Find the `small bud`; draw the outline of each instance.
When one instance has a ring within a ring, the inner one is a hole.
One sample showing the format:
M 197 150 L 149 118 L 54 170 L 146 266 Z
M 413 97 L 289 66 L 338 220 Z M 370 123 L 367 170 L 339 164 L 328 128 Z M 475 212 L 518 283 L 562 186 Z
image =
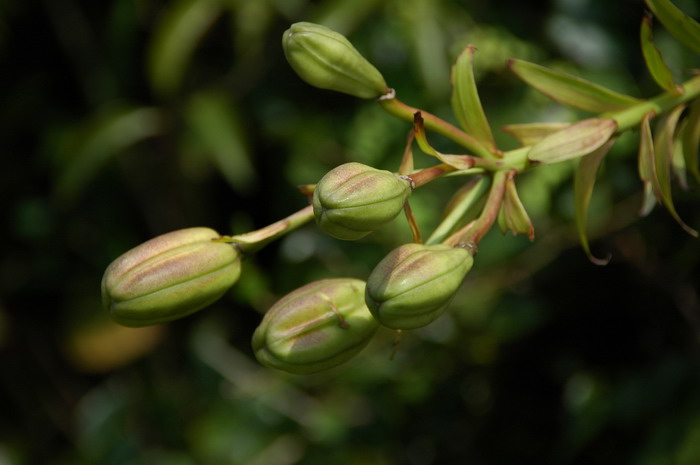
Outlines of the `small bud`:
M 370 340 L 378 328 L 378 323 L 371 315 L 364 302 L 365 282 L 360 280 L 347 278 L 319 280 L 295 290 L 281 299 L 268 310 L 252 338 L 252 345 L 257 358 L 263 365 L 296 374 L 309 374 L 334 367 L 354 357 Z
M 442 314 L 458 289 L 473 263 L 472 254 L 465 248 L 455 248 L 442 244 L 428 246 L 412 243 L 402 245 L 388 254 L 375 268 L 370 275 L 367 282 L 365 298 L 368 307 L 373 315 L 382 325 L 395 329 L 414 329 L 427 325 Z
M 227 243 L 211 241 L 221 236 L 215 231 L 204 227 L 196 227 L 171 232 L 154 238 L 125 253 L 108 266 L 102 280 L 102 301 L 116 322 L 126 326 L 143 326 L 161 323 L 180 318 L 203 308 L 220 298 L 237 280 L 240 274 L 240 258 L 237 249 Z
M 344 36 L 324 26 L 307 22 L 300 22 L 292 25 L 283 35 L 283 47 L 286 58 L 297 74 L 304 80 L 315 87 L 337 91 L 361 98 L 377 98 L 390 90 L 380 72 L 360 54 Z
M 388 171 L 376 169 L 359 163 L 352 162 L 341 165 L 330 171 L 320 180 L 315 189 L 313 199 L 313 206 L 316 222 L 323 231 L 336 238 L 344 240 L 357 240 L 367 235 L 395 218 L 402 210 L 405 203 L 411 192 L 410 181 Z

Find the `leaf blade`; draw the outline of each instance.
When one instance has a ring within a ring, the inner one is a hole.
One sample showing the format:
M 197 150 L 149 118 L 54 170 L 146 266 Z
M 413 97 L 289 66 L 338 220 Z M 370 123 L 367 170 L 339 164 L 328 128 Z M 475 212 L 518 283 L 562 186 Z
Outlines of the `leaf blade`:
M 689 234 L 694 237 L 698 237 L 698 232 L 686 224 L 680 217 L 676 210 L 672 199 L 671 180 L 672 161 L 674 146 L 674 134 L 680 115 L 684 108 L 684 105 L 679 105 L 668 114 L 664 116 L 658 124 L 655 132 L 654 153 L 654 164 L 660 189 L 661 201 L 678 224 Z
M 589 154 L 607 142 L 616 131 L 617 125 L 613 119 L 607 118 L 588 118 L 547 136 L 534 145 L 528 153 L 528 159 L 533 162 L 546 163 L 554 163 L 576 158 Z
M 495 150 L 495 144 L 492 132 L 484 111 L 479 97 L 473 72 L 474 47 L 470 45 L 463 50 L 452 68 L 452 86 L 451 105 L 457 119 L 466 132 L 482 142 L 491 150 Z
M 509 68 L 521 79 L 542 93 L 559 102 L 579 109 L 595 113 L 599 113 L 619 111 L 642 102 L 638 99 L 625 95 L 570 74 L 557 71 L 526 61 L 515 59 L 511 59 L 508 64 Z
M 645 0 L 647 5 L 653 13 L 672 35 L 679 41 L 697 53 L 700 53 L 700 24 L 690 17 L 668 0 Z
M 603 259 L 595 257 L 591 252 L 586 229 L 587 223 L 588 212 L 598 170 L 602 161 L 615 141 L 611 139 L 606 143 L 580 159 L 574 180 L 574 189 L 575 219 L 577 231 L 581 245 L 589 259 L 593 263 L 597 265 L 607 265 L 611 259 L 610 255 Z
M 651 18 L 647 16 L 643 18 L 640 30 L 640 38 L 641 46 L 646 65 L 648 70 L 655 81 L 661 88 L 669 92 L 677 94 L 682 93 L 682 87 L 677 86 L 673 78 L 671 71 L 664 61 L 660 51 L 654 44 L 652 31 Z
M 513 124 L 502 126 L 501 129 L 512 136 L 524 146 L 533 145 L 552 133 L 569 127 L 572 123 L 550 122 L 545 122 L 541 123 L 533 123 Z

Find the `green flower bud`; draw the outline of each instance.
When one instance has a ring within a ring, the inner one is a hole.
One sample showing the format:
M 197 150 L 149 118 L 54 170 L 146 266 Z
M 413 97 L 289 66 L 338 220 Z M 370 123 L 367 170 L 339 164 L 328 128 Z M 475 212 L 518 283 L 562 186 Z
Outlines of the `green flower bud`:
M 221 297 L 237 280 L 240 274 L 240 257 L 236 248 L 229 244 L 211 240 L 220 236 L 216 231 L 203 227 L 196 227 L 171 232 L 154 238 L 125 253 L 108 266 L 102 280 L 102 302 L 116 322 L 126 326 L 144 326 L 166 322 L 188 315 L 209 305 Z
M 307 22 L 300 22 L 292 25 L 283 35 L 283 47 L 286 58 L 297 74 L 304 80 L 313 86 L 345 93 L 361 98 L 376 98 L 387 93 L 389 90 L 385 81 L 380 72 L 360 54 L 344 36 L 324 26 Z
M 375 268 L 368 278 L 365 297 L 367 305 L 374 317 L 383 325 L 395 329 L 414 329 L 427 325 L 442 314 L 461 284 L 473 264 L 472 254 L 465 248 L 455 248 L 441 244 L 428 246 L 412 243 L 402 245 L 388 254 Z
M 252 344 L 256 357 L 263 365 L 296 374 L 310 374 L 336 366 L 348 360 L 360 352 L 373 336 L 379 326 L 368 310 L 364 302 L 365 282 L 360 280 L 345 278 L 316 281 L 289 293 L 269 309 L 253 336 Z
M 313 197 L 313 206 L 316 222 L 323 231 L 336 238 L 344 240 L 357 240 L 367 235 L 395 218 L 402 210 L 405 203 L 411 192 L 410 181 L 385 170 L 379 170 L 359 163 L 351 162 L 339 166 L 327 173 L 316 186 Z

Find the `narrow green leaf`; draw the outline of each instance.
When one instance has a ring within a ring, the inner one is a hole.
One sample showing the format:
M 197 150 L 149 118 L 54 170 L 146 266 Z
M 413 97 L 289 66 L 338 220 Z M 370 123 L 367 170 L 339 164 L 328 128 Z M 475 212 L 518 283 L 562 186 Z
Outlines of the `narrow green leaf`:
M 223 11 L 223 3 L 215 0 L 181 0 L 166 11 L 156 28 L 153 41 L 150 45 L 148 67 L 151 84 L 156 92 L 163 95 L 169 95 L 176 91 L 180 84 L 194 50 L 206 32 Z
M 658 203 L 652 187 L 651 183 L 644 183 L 643 196 L 642 204 L 640 208 L 639 215 L 643 217 L 648 215 Z
M 614 91 L 597 84 L 569 74 L 549 69 L 533 63 L 515 59 L 511 59 L 508 64 L 511 70 L 521 79 L 539 91 L 553 99 L 567 105 L 590 112 L 598 113 L 619 111 L 642 102 L 640 100 Z
M 503 233 L 510 231 L 515 235 L 522 234 L 526 234 L 532 242 L 535 237 L 535 233 L 533 225 L 519 197 L 515 184 L 515 176 L 514 172 L 509 174 L 506 181 L 503 201 L 498 216 L 498 223 L 500 228 Z
M 640 210 L 640 216 L 645 216 L 649 214 L 656 203 L 662 203 L 663 196 L 656 172 L 654 146 L 650 123 L 653 113 L 644 114 L 640 127 L 640 139 L 638 157 L 638 169 L 639 175 L 644 187 L 644 197 L 643 204 Z M 651 202 L 652 197 L 657 202 Z
M 575 175 L 574 184 L 574 196 L 576 225 L 581 245 L 589 259 L 593 263 L 599 265 L 606 265 L 609 261 L 611 257 L 609 256 L 603 259 L 595 257 L 591 252 L 586 229 L 588 212 L 595 182 L 596 177 L 600 164 L 614 142 L 613 138 L 603 145 L 587 155 L 581 158 Z
M 690 17 L 668 0 L 645 0 L 648 6 L 659 20 L 674 37 L 681 42 L 697 53 L 700 53 L 700 24 Z
M 445 164 L 449 165 L 458 170 L 464 170 L 473 167 L 474 162 L 472 157 L 465 155 L 457 155 L 443 154 L 432 147 L 427 140 L 422 117 L 419 111 L 414 114 L 414 133 L 415 139 L 422 151 L 427 154 L 435 157 Z
M 665 63 L 661 54 L 654 44 L 650 17 L 644 17 L 642 21 L 640 33 L 641 46 L 646 65 L 650 73 L 658 85 L 663 89 L 669 92 L 678 94 L 683 92 L 683 88 L 676 85 L 671 71 Z
M 491 150 L 495 150 L 495 144 L 491 130 L 480 101 L 473 72 L 474 47 L 469 45 L 460 55 L 452 69 L 452 88 L 451 104 L 456 117 L 466 132 L 482 142 L 487 147 Z
M 528 153 L 528 159 L 534 162 L 545 163 L 553 163 L 580 157 L 592 152 L 607 142 L 615 132 L 617 126 L 614 120 L 607 118 L 591 118 L 580 121 L 547 136 L 534 145 Z
M 694 237 L 698 237 L 698 232 L 689 226 L 681 219 L 676 210 L 672 200 L 671 179 L 671 167 L 673 154 L 674 136 L 679 117 L 685 106 L 680 105 L 662 118 L 657 124 L 654 136 L 654 164 L 663 202 L 669 212 L 684 230 Z
M 700 171 L 698 165 L 698 155 L 700 147 L 700 99 L 696 99 L 690 106 L 690 110 L 686 119 L 686 123 L 681 134 L 682 145 L 686 168 L 690 174 L 694 176 L 696 182 L 700 183 Z
M 55 189 L 55 193 L 60 200 L 67 202 L 73 200 L 90 180 L 109 159 L 118 155 L 133 145 L 143 140 L 158 135 L 162 129 L 163 123 L 162 114 L 156 108 L 140 107 L 120 107 L 108 109 L 96 116 L 92 116 L 89 123 L 81 130 L 75 143 L 66 147 L 66 155 L 63 168 L 60 172 Z
M 534 123 L 512 124 L 504 126 L 500 129 L 510 134 L 524 146 L 533 145 L 549 135 L 565 128 L 569 127 L 572 123 L 552 122 L 544 122 L 542 123 Z
M 439 243 L 458 228 L 477 217 L 482 208 L 484 196 L 489 185 L 489 177 L 477 177 L 464 186 L 456 192 L 446 206 L 442 219 L 429 238 L 424 242 L 428 245 Z
M 230 186 L 239 192 L 244 192 L 251 188 L 256 179 L 250 158 L 249 152 L 240 119 L 236 113 L 234 104 L 223 92 L 211 91 L 204 91 L 194 94 L 191 98 L 186 116 L 186 120 L 196 136 L 206 155 L 210 156 Z
M 683 151 L 681 135 L 685 129 L 686 121 L 682 120 L 678 126 L 677 135 L 673 141 L 671 166 L 673 175 L 678 182 L 679 186 L 684 190 L 688 190 L 687 171 Z

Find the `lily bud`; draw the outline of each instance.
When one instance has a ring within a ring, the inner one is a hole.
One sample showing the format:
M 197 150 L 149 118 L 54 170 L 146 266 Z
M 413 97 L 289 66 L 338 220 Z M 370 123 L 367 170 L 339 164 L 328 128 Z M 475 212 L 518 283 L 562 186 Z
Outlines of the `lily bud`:
M 332 90 L 367 99 L 376 98 L 387 93 L 389 89 L 381 73 L 358 52 L 344 36 L 324 26 L 307 22 L 300 22 L 292 25 L 283 35 L 283 47 L 286 58 L 294 70 L 303 80 L 316 87 Z
M 154 238 L 125 253 L 108 266 L 102 280 L 102 302 L 116 322 L 126 326 L 143 326 L 161 323 L 180 318 L 203 308 L 220 298 L 237 280 L 240 274 L 240 257 L 236 248 L 227 243 L 211 241 L 221 236 L 211 228 L 196 227 L 174 231 Z
M 374 269 L 368 278 L 365 296 L 366 303 L 372 314 L 382 325 L 395 329 L 414 329 L 427 325 L 442 314 L 461 284 L 464 278 L 473 265 L 473 255 L 465 248 L 455 248 L 441 244 L 431 246 L 413 243 L 402 245 L 388 254 Z
M 405 203 L 411 192 L 410 181 L 388 171 L 376 169 L 359 163 L 351 162 L 339 166 L 327 173 L 316 186 L 313 197 L 313 206 L 316 222 L 323 231 L 336 238 L 344 240 L 357 240 L 367 235 L 395 218 L 402 210 Z
M 281 299 L 268 310 L 252 338 L 252 345 L 257 358 L 263 365 L 296 374 L 309 374 L 334 367 L 354 357 L 370 340 L 378 328 L 378 323 L 371 315 L 364 302 L 365 282 L 360 280 L 348 278 L 339 278 L 316 281 L 293 291 Z

